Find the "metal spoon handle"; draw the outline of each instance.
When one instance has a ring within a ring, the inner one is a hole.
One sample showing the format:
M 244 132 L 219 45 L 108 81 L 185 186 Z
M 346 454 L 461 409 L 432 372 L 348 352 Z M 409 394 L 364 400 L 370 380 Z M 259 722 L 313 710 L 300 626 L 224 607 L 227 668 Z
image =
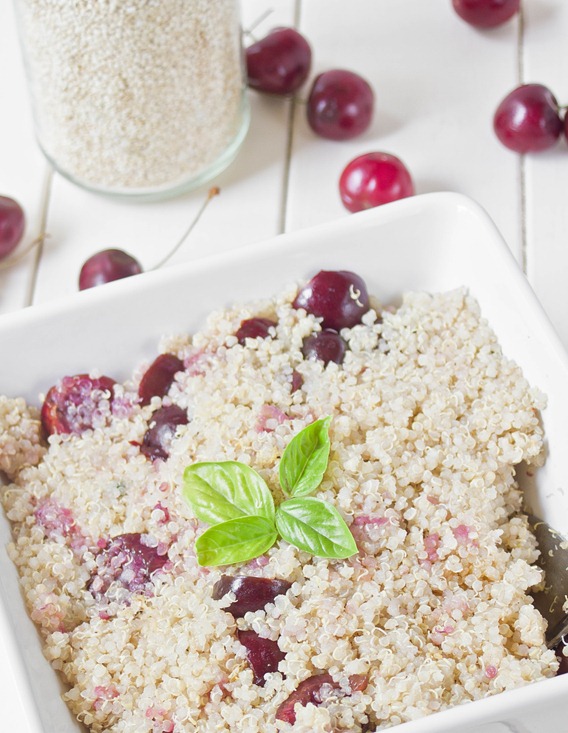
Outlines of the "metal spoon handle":
M 546 639 L 547 637 L 547 646 L 551 649 L 556 647 L 563 637 L 568 636 L 568 614 L 565 614 L 555 626 L 549 630 L 547 630 Z
M 540 591 L 531 593 L 533 597 L 535 606 L 547 621 L 546 641 L 548 648 L 554 648 L 562 637 L 568 634 L 568 614 L 563 607 L 568 595 L 568 543 L 562 535 L 538 517 L 528 514 L 529 524 L 537 540 L 540 554 L 537 564 L 543 569 L 545 576 L 544 586 Z

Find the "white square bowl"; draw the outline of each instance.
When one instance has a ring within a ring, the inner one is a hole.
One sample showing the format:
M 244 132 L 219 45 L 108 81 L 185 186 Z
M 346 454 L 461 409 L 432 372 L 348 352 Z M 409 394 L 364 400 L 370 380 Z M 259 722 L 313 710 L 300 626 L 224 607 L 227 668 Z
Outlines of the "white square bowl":
M 95 368 L 118 379 L 126 378 L 140 361 L 154 356 L 159 338 L 163 333 L 192 332 L 200 327 L 209 311 L 236 302 L 270 296 L 293 282 L 310 277 L 320 269 L 348 269 L 363 275 L 370 291 L 386 304 L 400 301 L 401 292 L 412 290 L 441 291 L 466 285 L 497 334 L 506 355 L 520 364 L 528 380 L 548 395 L 548 405 L 542 415 L 548 450 L 546 465 L 531 478 L 519 476 L 526 489 L 528 506 L 560 531 L 568 534 L 568 479 L 564 461 L 568 442 L 567 400 L 568 390 L 568 359 L 538 301 L 494 225 L 479 206 L 460 194 L 440 193 L 414 197 L 310 229 L 289 234 L 225 254 L 123 280 L 43 306 L 0 317 L 0 394 L 25 397 L 34 403 L 61 375 L 85 372 Z M 75 733 L 81 729 L 60 699 L 60 682 L 42 655 L 39 637 L 24 607 L 15 570 L 4 549 L 11 532 L 3 515 L 0 520 L 0 662 L 1 730 L 17 730 L 29 733 Z M 568 674 L 464 705 L 395 727 L 398 733 L 442 733 L 467 730 L 488 733 L 542 733 L 567 731 L 565 702 L 568 680 Z

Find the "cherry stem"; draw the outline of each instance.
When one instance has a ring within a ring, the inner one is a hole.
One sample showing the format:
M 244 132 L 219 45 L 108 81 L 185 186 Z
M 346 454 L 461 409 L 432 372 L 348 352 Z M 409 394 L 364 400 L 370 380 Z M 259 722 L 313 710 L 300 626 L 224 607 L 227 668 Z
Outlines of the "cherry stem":
M 7 270 L 15 266 L 19 263 L 35 248 L 44 243 L 45 239 L 50 235 L 45 234 L 41 234 L 31 241 L 29 245 L 5 262 L 0 262 L 0 271 Z
M 179 240 L 169 253 L 160 261 L 148 270 L 150 271 L 158 269 L 164 265 L 179 249 L 197 224 L 208 205 L 211 200 L 220 193 L 220 188 L 216 186 L 209 189 L 207 196 L 194 218 Z
M 243 29 L 244 35 L 251 36 L 254 41 L 253 33 L 254 29 L 259 25 L 268 17 L 274 12 L 273 8 L 269 8 L 257 18 L 253 22 L 247 29 Z

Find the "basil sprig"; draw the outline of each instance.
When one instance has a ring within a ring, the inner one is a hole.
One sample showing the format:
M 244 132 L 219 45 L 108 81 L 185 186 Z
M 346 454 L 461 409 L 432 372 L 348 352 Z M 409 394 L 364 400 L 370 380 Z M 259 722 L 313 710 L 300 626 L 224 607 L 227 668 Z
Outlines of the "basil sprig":
M 354 539 L 341 516 L 335 507 L 329 503 L 319 499 L 310 497 L 285 500 L 277 509 L 276 516 L 276 527 L 281 537 L 298 548 L 320 557 L 339 558 L 346 558 L 357 552 L 357 547 Z
M 307 496 L 316 490 L 322 481 L 329 460 L 330 446 L 329 434 L 330 416 L 314 422 L 294 436 L 284 451 L 279 466 L 279 479 L 284 494 L 289 497 L 275 509 L 272 494 L 266 483 L 255 470 L 244 464 L 233 461 L 196 463 L 185 468 L 183 495 L 196 517 L 211 526 L 196 540 L 195 546 L 198 562 L 202 566 L 226 565 L 250 560 L 266 552 L 280 536 L 289 543 L 316 556 L 337 559 L 344 559 L 356 553 L 357 547 L 351 532 L 335 507 L 323 500 Z
M 285 450 L 279 464 L 279 479 L 284 495 L 294 497 L 310 495 L 320 484 L 328 464 L 330 450 L 329 427 L 332 417 L 326 417 L 309 425 L 292 438 Z
M 223 462 L 204 462 L 191 465 L 185 469 L 183 495 L 190 504 L 196 517 L 207 524 L 216 524 L 241 517 L 260 516 L 273 523 L 275 512 L 273 497 L 267 485 L 260 475 L 247 465 L 233 461 Z
M 220 523 L 211 527 L 196 540 L 195 546 L 199 564 L 203 566 L 214 566 L 231 564 L 235 562 L 245 562 L 259 556 L 268 550 L 276 542 L 277 534 L 274 524 L 259 516 L 243 516 Z

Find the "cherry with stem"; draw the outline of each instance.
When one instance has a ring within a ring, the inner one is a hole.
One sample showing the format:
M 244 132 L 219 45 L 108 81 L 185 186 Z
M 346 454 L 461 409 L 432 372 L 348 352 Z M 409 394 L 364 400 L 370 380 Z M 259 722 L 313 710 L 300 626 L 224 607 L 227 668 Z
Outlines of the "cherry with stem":
M 131 255 L 119 249 L 108 249 L 96 253 L 87 259 L 81 269 L 79 279 L 79 289 L 84 290 L 141 273 L 143 269 L 139 262 Z M 178 241 L 165 257 L 151 267 L 148 271 L 156 270 L 165 265 L 184 243 L 197 224 L 211 200 L 220 193 L 220 189 L 216 185 L 209 190 L 206 198 L 191 222 Z

